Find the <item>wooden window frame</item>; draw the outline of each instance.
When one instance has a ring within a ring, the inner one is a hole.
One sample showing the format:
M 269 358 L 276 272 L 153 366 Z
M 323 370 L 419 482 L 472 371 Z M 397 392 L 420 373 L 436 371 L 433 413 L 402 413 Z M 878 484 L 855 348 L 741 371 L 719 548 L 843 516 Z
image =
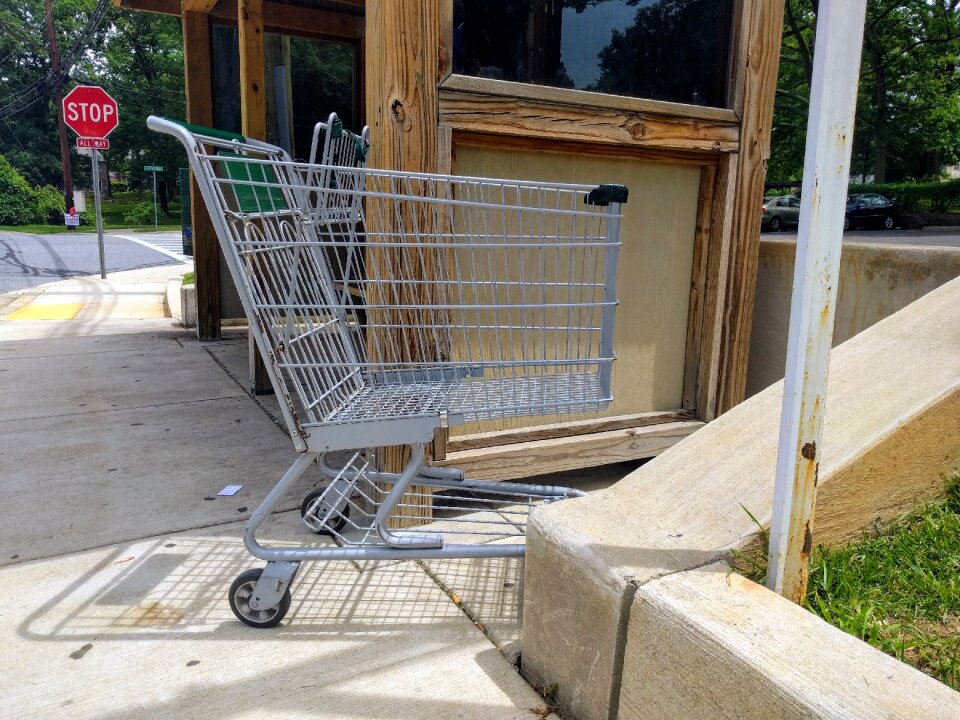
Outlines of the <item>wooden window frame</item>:
M 433 444 L 433 459 L 438 464 L 467 465 L 492 453 L 503 453 L 503 459 L 497 461 L 499 480 L 527 475 L 527 456 L 543 461 L 541 445 L 548 455 L 556 451 L 555 441 L 565 438 L 593 436 L 577 451 L 585 466 L 591 464 L 587 456 L 598 451 L 616 456 L 627 446 L 635 457 L 659 453 L 660 443 L 638 443 L 637 436 L 676 438 L 675 432 L 688 433 L 700 425 L 698 405 L 709 396 L 702 391 L 703 369 L 712 365 L 701 361 L 708 307 L 720 300 L 707 294 L 718 287 L 707 283 L 715 207 L 714 198 L 719 157 L 740 152 L 740 119 L 736 109 L 699 106 L 452 74 L 452 0 L 438 0 L 440 42 L 437 60 L 437 133 L 439 172 L 451 173 L 455 146 L 468 145 L 609 156 L 699 166 L 701 171 L 682 383 L 682 407 L 671 410 L 535 426 L 516 430 L 473 434 L 450 438 L 447 432 L 438 433 Z M 731 43 L 728 69 L 736 66 L 740 33 L 735 31 Z M 732 75 L 727 94 L 730 104 L 739 103 L 739 88 Z M 743 0 L 735 4 L 734 28 L 738 28 Z M 561 458 L 548 464 L 551 470 L 563 469 L 565 460 Z
M 367 0 L 367 116 L 377 142 L 371 148 L 371 163 L 378 167 L 447 173 L 453 169 L 454 145 L 469 144 L 500 148 L 523 147 L 541 152 L 575 152 L 697 165 L 701 170 L 683 379 L 682 407 L 670 412 L 687 419 L 667 420 L 655 413 L 484 434 L 435 441 L 434 462 L 484 470 L 481 474 L 502 478 L 521 477 L 535 468 L 524 456 L 536 458 L 536 471 L 545 472 L 623 459 L 650 456 L 743 399 L 759 236 L 759 207 L 770 140 L 769 122 L 775 90 L 784 0 L 740 0 L 736 2 L 728 70 L 727 108 L 710 108 L 558 88 L 452 75 L 453 0 L 423 0 L 419 4 Z M 629 425 L 607 430 L 611 422 Z M 573 454 L 560 449 L 568 441 Z

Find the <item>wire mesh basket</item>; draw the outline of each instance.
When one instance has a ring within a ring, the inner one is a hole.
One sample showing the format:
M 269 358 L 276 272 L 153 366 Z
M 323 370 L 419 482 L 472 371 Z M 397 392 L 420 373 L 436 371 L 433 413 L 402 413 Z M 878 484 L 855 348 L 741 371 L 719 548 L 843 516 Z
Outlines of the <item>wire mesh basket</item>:
M 466 479 L 461 471 L 424 465 L 424 446 L 438 428 L 483 420 L 602 410 L 610 403 L 616 273 L 624 186 L 545 183 L 377 170 L 364 167 L 367 138 L 336 130 L 335 115 L 315 132 L 313 157 L 324 132 L 323 163 L 294 163 L 282 149 L 235 134 L 151 117 L 149 127 L 178 137 L 185 147 L 256 341 L 281 402 L 282 413 L 299 456 L 251 517 L 243 534 L 248 550 L 268 565 L 239 576 L 230 591 L 231 606 L 240 620 L 257 628 L 277 625 L 289 606 L 289 588 L 303 560 L 522 556 L 523 544 L 491 544 L 490 538 L 523 534 L 527 516 L 535 505 L 583 494 L 567 488 Z M 266 547 L 256 540 L 256 530 L 302 474 L 315 462 L 329 479 L 303 501 L 300 512 L 307 527 L 334 537 L 335 547 Z M 444 498 L 444 521 L 398 531 L 391 524 L 419 495 Z M 382 471 L 372 448 L 409 444 L 411 456 L 400 474 Z

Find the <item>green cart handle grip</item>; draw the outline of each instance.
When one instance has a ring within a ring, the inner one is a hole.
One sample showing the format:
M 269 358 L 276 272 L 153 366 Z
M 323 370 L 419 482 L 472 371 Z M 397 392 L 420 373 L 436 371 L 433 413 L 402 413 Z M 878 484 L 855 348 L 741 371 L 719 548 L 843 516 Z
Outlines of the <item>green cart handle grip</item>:
M 242 143 L 246 143 L 246 138 L 240 134 L 216 129 L 179 120 L 167 118 L 161 118 L 176 124 L 184 128 L 195 135 L 199 135 L 227 141 L 238 141 Z

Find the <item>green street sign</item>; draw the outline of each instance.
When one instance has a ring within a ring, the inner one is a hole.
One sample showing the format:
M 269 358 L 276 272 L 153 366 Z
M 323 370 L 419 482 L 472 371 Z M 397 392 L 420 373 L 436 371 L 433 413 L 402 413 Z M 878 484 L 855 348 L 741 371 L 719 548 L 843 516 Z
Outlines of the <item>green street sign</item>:
M 165 168 L 162 166 L 147 165 L 143 167 L 145 172 L 162 172 Z

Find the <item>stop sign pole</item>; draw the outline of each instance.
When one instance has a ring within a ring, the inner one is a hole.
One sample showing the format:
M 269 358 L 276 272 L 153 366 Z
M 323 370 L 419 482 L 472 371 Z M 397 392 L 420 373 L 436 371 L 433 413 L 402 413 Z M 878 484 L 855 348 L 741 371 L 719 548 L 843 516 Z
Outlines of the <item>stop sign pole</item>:
M 93 86 L 79 86 L 71 90 L 63 99 L 63 107 L 64 121 L 80 138 L 78 146 L 82 145 L 90 148 L 96 219 L 101 279 L 106 279 L 99 165 L 99 147 L 110 147 L 105 138 L 118 126 L 118 106 L 115 100 L 101 88 Z

